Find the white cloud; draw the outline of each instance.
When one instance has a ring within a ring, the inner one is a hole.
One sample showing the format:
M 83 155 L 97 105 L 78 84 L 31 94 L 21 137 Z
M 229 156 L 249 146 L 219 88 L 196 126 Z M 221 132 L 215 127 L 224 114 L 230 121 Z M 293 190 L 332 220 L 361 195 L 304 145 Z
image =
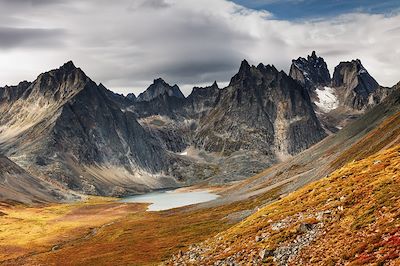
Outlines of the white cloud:
M 0 46 L 0 85 L 13 84 L 24 79 L 32 80 L 42 71 L 57 67 L 70 58 L 87 73 L 93 80 L 119 92 L 140 92 L 150 84 L 153 79 L 160 76 L 172 84 L 177 83 L 188 93 L 192 85 L 210 84 L 215 80 L 226 83 L 237 70 L 242 59 L 246 58 L 252 63 L 274 64 L 279 69 L 288 70 L 292 59 L 309 54 L 313 50 L 325 58 L 331 70 L 341 61 L 359 58 L 372 75 L 383 85 L 390 86 L 400 80 L 400 70 L 397 65 L 400 60 L 400 49 L 398 45 L 400 38 L 400 14 L 389 16 L 365 14 L 349 14 L 325 20 L 294 22 L 274 20 L 272 14 L 245 8 L 225 0 L 152 0 L 90 1 L 64 0 L 52 1 L 42 0 L 40 5 L 33 5 L 31 1 L 20 1 L 0 0 L 0 21 L 3 27 L 7 27 L 8 36 L 15 36 L 8 32 L 13 28 L 33 29 L 23 42 L 18 34 L 19 39 L 7 39 L 7 48 Z M 35 32 L 50 34 L 41 37 L 41 42 L 50 39 L 46 46 L 35 45 Z

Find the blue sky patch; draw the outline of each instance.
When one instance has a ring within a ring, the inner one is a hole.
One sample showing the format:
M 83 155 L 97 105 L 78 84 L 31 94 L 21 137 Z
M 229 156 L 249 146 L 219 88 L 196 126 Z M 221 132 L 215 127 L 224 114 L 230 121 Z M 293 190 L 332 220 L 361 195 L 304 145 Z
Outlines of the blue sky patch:
M 249 8 L 260 10 L 266 10 L 272 13 L 276 19 L 289 20 L 300 20 L 305 19 L 326 17 L 355 12 L 371 13 L 376 14 L 391 14 L 400 11 L 400 0 L 388 0 L 384 1 L 376 0 L 232 0 L 233 2 Z

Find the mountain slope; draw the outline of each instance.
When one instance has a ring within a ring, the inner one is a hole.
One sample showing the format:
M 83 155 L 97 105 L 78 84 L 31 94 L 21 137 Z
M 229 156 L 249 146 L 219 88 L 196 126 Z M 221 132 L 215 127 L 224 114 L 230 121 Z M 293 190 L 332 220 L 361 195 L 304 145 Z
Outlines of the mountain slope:
M 362 160 L 350 163 L 321 180 L 305 187 L 272 204 L 260 209 L 241 223 L 199 245 L 195 245 L 187 252 L 174 260 L 179 263 L 186 262 L 205 265 L 233 263 L 251 263 L 256 266 L 265 263 L 277 265 L 299 265 L 310 262 L 314 265 L 330 265 L 341 264 L 362 265 L 368 263 L 375 263 L 391 265 L 397 265 L 400 261 L 399 255 L 400 249 L 400 225 L 399 221 L 400 193 L 400 144 L 390 149 L 382 151 Z
M 71 193 L 56 187 L 55 185 L 44 181 L 31 175 L 6 157 L 0 155 L 0 201 L 4 202 L 5 201 L 20 202 L 28 204 L 59 201 L 76 199 L 79 197 L 73 197 Z

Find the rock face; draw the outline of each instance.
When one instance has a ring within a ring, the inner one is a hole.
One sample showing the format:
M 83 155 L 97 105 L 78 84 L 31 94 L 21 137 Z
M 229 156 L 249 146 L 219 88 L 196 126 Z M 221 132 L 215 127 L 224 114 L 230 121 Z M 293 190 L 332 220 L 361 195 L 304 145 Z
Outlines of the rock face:
M 71 61 L 58 69 L 42 74 L 31 84 L 20 84 L 14 94 L 9 92 L 12 88 L 1 88 L 2 102 L 0 109 L 4 115 L 0 119 L 0 148 L 3 153 L 14 158 L 19 165 L 25 165 L 31 173 L 44 177 L 50 177 L 69 188 L 91 194 L 109 195 L 113 194 L 113 190 L 121 191 L 120 186 L 128 192 L 162 184 L 164 180 L 155 178 L 152 182 L 140 183 L 133 177 L 139 173 L 146 175 L 159 174 L 168 168 L 167 163 L 170 159 L 158 141 L 145 131 L 137 121 L 135 115 L 131 112 L 121 110 L 126 103 L 125 98 L 109 91 L 102 85 L 98 85 L 88 78 L 81 69 L 75 67 Z M 114 169 L 106 177 L 99 175 L 100 169 Z
M 222 91 L 218 103 L 200 123 L 200 127 L 196 136 L 197 146 L 209 151 L 220 152 L 227 154 L 240 150 L 257 150 L 272 156 L 288 155 L 297 153 L 322 139 L 325 135 L 314 113 L 309 96 L 306 90 L 283 72 L 279 72 L 274 66 L 260 64 L 256 67 L 249 65 L 247 61 L 243 61 L 238 72 L 231 80 L 229 86 Z
M 159 78 L 154 80 L 153 84 L 149 86 L 149 87 L 146 91 L 142 93 L 137 97 L 137 101 L 149 101 L 165 94 L 178 98 L 185 98 L 184 96 L 177 85 L 171 86 L 164 81 L 163 79 Z
M 360 60 L 357 59 L 350 62 L 341 62 L 335 69 L 332 81 L 332 86 L 336 88 L 342 99 L 342 104 L 348 107 L 358 110 L 362 110 L 369 106 L 380 102 L 381 98 L 383 98 L 382 91 L 379 90 L 380 86 L 362 65 Z
M 213 108 L 214 108 L 216 104 L 220 99 L 221 91 L 215 81 L 211 86 L 203 88 L 195 87 L 191 93 L 188 97 L 186 103 L 186 108 L 193 118 L 194 117 L 200 118 L 209 112 Z
M 289 76 L 296 80 L 311 92 L 317 87 L 322 86 L 327 86 L 330 84 L 331 80 L 330 74 L 327 65 L 322 57 L 318 57 L 314 50 L 311 55 L 306 58 L 300 57 L 296 60 L 292 60 L 292 64 L 290 69 Z

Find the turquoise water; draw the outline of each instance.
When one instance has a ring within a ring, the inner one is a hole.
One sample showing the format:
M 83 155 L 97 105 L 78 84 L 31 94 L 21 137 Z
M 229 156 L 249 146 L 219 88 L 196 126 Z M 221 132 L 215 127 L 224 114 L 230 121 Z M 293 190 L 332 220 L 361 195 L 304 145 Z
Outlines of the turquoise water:
M 160 191 L 148 193 L 147 194 L 128 197 L 123 199 L 122 202 L 141 203 L 151 203 L 148 208 L 148 211 L 157 211 L 166 210 L 179 207 L 200 203 L 210 201 L 215 199 L 219 197 L 219 196 L 206 190 L 200 190 L 184 192 L 180 192 L 177 190 L 170 190 L 166 191 Z

